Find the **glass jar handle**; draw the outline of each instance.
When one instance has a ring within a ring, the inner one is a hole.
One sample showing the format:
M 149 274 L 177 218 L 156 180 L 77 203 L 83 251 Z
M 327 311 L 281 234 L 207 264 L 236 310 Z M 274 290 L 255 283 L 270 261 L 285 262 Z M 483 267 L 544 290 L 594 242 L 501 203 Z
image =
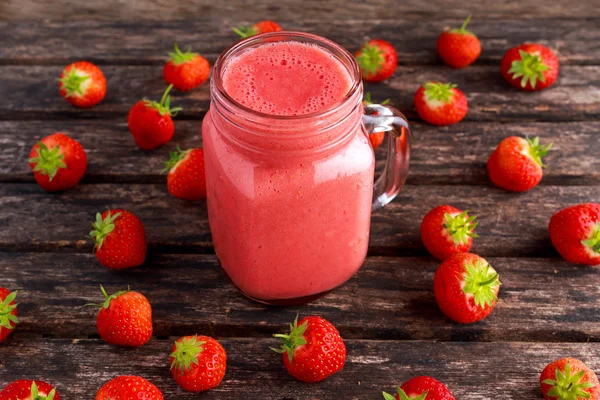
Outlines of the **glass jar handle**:
M 385 132 L 389 132 L 387 141 L 388 153 L 385 167 L 381 175 L 375 182 L 374 186 L 372 210 L 374 211 L 384 206 L 393 200 L 400 191 L 406 180 L 408 172 L 410 153 L 410 130 L 408 122 L 405 116 L 400 112 L 392 107 L 375 104 L 365 106 L 365 114 L 363 117 L 363 122 L 369 135 L 374 133 Z

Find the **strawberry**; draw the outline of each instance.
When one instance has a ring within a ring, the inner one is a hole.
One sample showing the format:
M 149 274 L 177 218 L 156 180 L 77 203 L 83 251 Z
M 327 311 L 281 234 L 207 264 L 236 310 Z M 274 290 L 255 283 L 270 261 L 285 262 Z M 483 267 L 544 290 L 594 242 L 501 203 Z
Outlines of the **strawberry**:
M 402 386 L 397 389 L 397 393 L 395 397 L 383 391 L 383 395 L 386 400 L 454 400 L 454 397 L 448 388 L 444 384 L 429 376 L 417 376 L 404 383 Z
M 591 265 L 600 265 L 600 204 L 592 203 L 581 204 L 562 209 L 551 217 L 549 225 L 550 237 L 554 247 L 564 259 L 572 263 Z
M 106 92 L 106 78 L 100 69 L 95 65 L 89 62 L 81 61 L 69 65 L 63 70 L 59 79 L 58 78 L 60 93 L 65 99 L 68 102 L 79 108 L 89 108 L 94 106 L 101 102 L 105 96 Z
M 572 358 L 563 358 L 552 362 L 545 367 L 540 377 L 540 383 L 542 392 L 545 400 L 598 400 L 600 392 L 600 384 L 595 373 L 580 360 Z
M 463 68 L 473 63 L 479 56 L 481 52 L 481 45 L 479 39 L 471 32 L 465 29 L 467 25 L 470 21 L 471 17 L 470 15 L 463 23 L 460 29 L 448 29 L 441 33 L 437 41 L 437 49 L 440 56 L 447 65 L 454 68 Z
M 30 380 L 18 380 L 7 385 L 4 389 L 0 391 L 0 400 L 60 400 L 60 395 L 53 386 L 45 382 L 37 380 L 36 381 Z
M 48 192 L 66 190 L 75 186 L 82 178 L 86 172 L 87 164 L 87 157 L 84 149 L 79 142 L 62 133 L 56 133 L 45 137 L 35 144 L 31 150 L 28 161 L 38 184 Z
M 374 149 L 378 147 L 384 141 L 385 137 L 385 131 L 375 132 L 369 135 L 369 139 L 373 148 Z M 371 96 L 370 92 L 367 92 L 364 97 L 363 102 L 364 105 L 368 105 L 375 104 L 371 100 Z M 378 104 L 385 105 L 389 104 L 390 100 L 389 98 Z
M 503 57 L 501 61 L 501 72 L 504 79 L 512 85 L 522 90 L 527 91 L 541 90 L 553 85 L 558 76 L 559 68 L 559 61 L 555 54 L 548 48 L 542 45 L 526 43 L 508 50 Z
M 434 279 L 434 292 L 439 307 L 446 316 L 457 322 L 465 324 L 482 320 L 490 314 L 496 305 L 498 292 L 501 284 L 497 273 L 484 258 L 470 253 L 458 253 L 444 261 L 437 270 Z
M 320 317 L 311 316 L 303 318 L 300 322 L 296 317 L 294 324 L 290 324 L 290 334 L 275 334 L 274 337 L 281 339 L 283 343 L 281 348 L 271 348 L 277 352 L 283 354 L 283 362 L 289 374 L 298 380 L 311 383 L 320 381 L 340 371 L 344 366 L 346 355 L 346 347 L 337 329 L 331 323 Z
M 99 304 L 87 304 L 90 306 L 98 307 L 100 309 L 97 316 L 97 327 L 99 334 L 103 340 L 110 344 L 121 346 L 136 347 L 140 347 L 149 341 L 152 335 L 153 330 L 152 323 L 152 311 L 151 306 L 147 298 L 138 292 L 130 291 L 120 291 L 109 296 L 101 285 L 100 287 L 101 291 L 105 299 L 103 303 Z
M 363 79 L 368 82 L 377 82 L 385 80 L 391 77 L 397 68 L 398 57 L 395 48 L 388 42 L 384 40 L 377 39 L 369 41 L 362 46 L 360 50 L 354 54 L 361 70 Z
M 14 302 L 18 292 L 10 292 L 7 288 L 0 287 L 0 343 L 4 341 L 12 332 L 19 322 L 17 315 L 17 304 Z
M 171 108 L 169 92 L 174 85 L 169 85 L 162 97 L 160 103 L 145 99 L 135 104 L 128 113 L 128 123 L 129 129 L 137 145 L 144 150 L 150 150 L 158 147 L 170 141 L 174 132 L 174 125 L 172 119 L 182 108 Z
M 165 171 L 168 171 L 167 180 L 167 186 L 170 193 L 176 197 L 188 200 L 198 200 L 206 198 L 206 186 L 204 156 L 203 150 L 199 148 L 183 151 L 177 148 L 177 150 L 170 153 L 170 160 L 165 163 Z
M 119 209 L 115 209 L 96 214 L 96 221 L 92 223 L 94 230 L 90 231 L 90 235 L 95 241 L 96 257 L 101 264 L 113 269 L 120 269 L 140 266 L 144 263 L 146 254 L 147 246 L 144 227 L 140 220 L 133 214 L 125 210 Z
M 433 125 L 441 126 L 454 124 L 459 122 L 466 116 L 468 109 L 468 103 L 464 94 L 457 87 L 457 85 L 450 83 L 428 82 L 417 90 L 414 97 L 414 103 L 419 116 L 425 121 Z
M 196 335 L 183 337 L 176 341 L 174 345 L 170 356 L 171 372 L 175 380 L 181 388 L 187 391 L 194 392 L 200 392 L 215 388 L 219 385 L 225 375 L 226 367 L 226 354 L 224 349 L 220 343 L 214 339 L 206 336 L 199 336 Z
M 234 27 L 233 30 L 236 33 L 242 38 L 246 38 L 260 34 L 265 33 L 282 31 L 281 26 L 275 22 L 270 20 L 264 20 L 250 26 Z
M 198 53 L 193 53 L 189 51 L 183 54 L 175 43 L 174 52 L 169 53 L 170 58 L 163 68 L 163 76 L 166 82 L 173 85 L 177 89 L 181 91 L 189 91 L 199 86 L 207 80 L 210 73 L 210 65 L 208 61 Z
M 448 205 L 441 205 L 430 210 L 425 216 L 421 224 L 420 232 L 423 243 L 428 251 L 436 258 L 442 261 L 457 253 L 465 253 L 469 251 L 472 246 L 473 239 L 479 236 L 473 232 L 478 223 L 475 216 L 470 217 L 467 213 Z
M 164 400 L 163 394 L 161 392 L 156 386 L 144 378 L 137 376 L 118 376 L 108 382 L 99 389 L 94 400 Z
M 498 187 L 508 191 L 521 192 L 527 191 L 538 185 L 542 178 L 543 173 L 542 170 L 543 165 L 542 159 L 547 153 L 552 145 L 551 143 L 544 147 L 540 145 L 538 136 L 531 140 L 512 136 L 503 139 L 491 155 L 487 163 L 487 170 L 491 181 Z

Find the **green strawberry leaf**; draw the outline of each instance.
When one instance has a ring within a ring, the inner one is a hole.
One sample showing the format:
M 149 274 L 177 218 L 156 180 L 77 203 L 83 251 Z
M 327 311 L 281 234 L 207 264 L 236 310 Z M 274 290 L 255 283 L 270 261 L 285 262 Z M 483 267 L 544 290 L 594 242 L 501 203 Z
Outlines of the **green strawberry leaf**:
M 449 82 L 448 83 L 432 82 L 427 82 L 424 86 L 425 90 L 425 94 L 427 101 L 433 101 L 431 100 L 441 101 L 445 103 L 451 103 L 454 95 L 453 89 L 457 87 L 457 85 Z
M 446 229 L 453 240 L 455 245 L 464 244 L 468 243 L 468 238 L 475 238 L 480 237 L 473 232 L 479 222 L 475 222 L 476 216 L 467 217 L 467 210 L 457 215 L 453 216 L 448 213 L 444 213 L 444 223 L 443 227 Z
M 203 345 L 207 342 L 198 340 L 197 334 L 192 337 L 190 338 L 184 338 L 180 341 L 175 342 L 176 349 L 170 355 L 173 359 L 170 368 L 172 369 L 176 368 L 179 369 L 182 375 L 191 368 L 193 364 L 199 365 L 198 355 L 204 351 Z
M 512 78 L 515 79 L 522 78 L 520 83 L 522 87 L 526 86 L 528 82 L 532 85 L 530 86 L 535 89 L 538 80 L 545 83 L 545 77 L 543 72 L 550 69 L 543 61 L 539 54 L 532 54 L 519 49 L 521 60 L 514 60 L 511 64 L 508 74 L 512 74 Z
M 293 359 L 294 353 L 297 348 L 306 344 L 307 342 L 303 336 L 308 326 L 308 321 L 306 321 L 298 327 L 298 316 L 296 316 L 294 323 L 290 325 L 290 334 L 277 334 L 273 335 L 273 336 L 282 340 L 282 346 L 279 348 L 270 348 L 274 351 L 280 353 L 287 353 L 290 363 L 294 360 Z
M 542 382 L 553 387 L 547 392 L 547 397 L 555 397 L 559 400 L 578 400 L 591 398 L 591 393 L 585 390 L 596 386 L 588 381 L 581 382 L 586 372 L 582 370 L 573 375 L 571 373 L 571 368 L 570 363 L 567 362 L 564 371 L 560 371 L 557 367 L 555 370 L 555 380 L 547 379 Z
M 498 275 L 488 263 L 478 259 L 475 265 L 467 264 L 465 265 L 466 275 L 464 279 L 464 285 L 463 292 L 467 294 L 473 294 L 475 304 L 482 308 L 493 305 L 493 302 L 497 300 L 497 297 L 495 293 L 495 288 L 501 285 Z
M 33 157 L 28 160 L 29 163 L 35 164 L 33 171 L 35 172 L 39 172 L 43 175 L 48 175 L 50 182 L 55 177 L 59 169 L 67 167 L 64 161 L 64 154 L 62 154 L 58 145 L 50 149 L 42 142 L 38 142 L 37 157 Z

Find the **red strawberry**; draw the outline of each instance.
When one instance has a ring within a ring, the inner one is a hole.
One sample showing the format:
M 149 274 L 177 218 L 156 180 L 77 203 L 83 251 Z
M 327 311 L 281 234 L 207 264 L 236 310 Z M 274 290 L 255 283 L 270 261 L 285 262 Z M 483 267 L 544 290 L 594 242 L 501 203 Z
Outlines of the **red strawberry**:
M 205 172 L 204 155 L 203 150 L 199 148 L 183 151 L 179 149 L 170 153 L 170 160 L 165 163 L 165 170 L 169 171 L 167 177 L 167 184 L 169 192 L 176 197 L 188 200 L 198 200 L 206 198 L 206 187 Z
M 437 47 L 439 55 L 448 66 L 455 68 L 463 68 L 473 63 L 479 56 L 481 52 L 481 45 L 479 39 L 471 32 L 465 29 L 470 20 L 470 15 L 464 22 L 460 29 L 448 29 L 441 34 L 437 41 Z
M 171 372 L 174 378 L 180 387 L 187 391 L 194 392 L 200 392 L 212 389 L 218 386 L 224 377 L 226 369 L 226 354 L 224 349 L 220 343 L 214 339 L 206 336 L 199 336 L 196 335 L 183 337 L 176 341 L 174 345 L 170 356 Z
M 464 94 L 457 87 L 457 85 L 450 83 L 428 82 L 417 90 L 414 97 L 414 103 L 419 116 L 425 121 L 433 125 L 441 126 L 454 124 L 459 122 L 466 116 L 468 109 L 468 103 Z
M 395 397 L 383 391 L 383 395 L 386 400 L 454 400 L 454 397 L 448 388 L 444 384 L 429 376 L 417 376 L 404 383 L 401 387 L 397 389 L 397 393 Z
M 210 73 L 210 65 L 208 61 L 198 53 L 193 53 L 189 51 L 183 54 L 175 43 L 174 52 L 169 53 L 170 59 L 165 65 L 163 71 L 163 76 L 166 82 L 173 85 L 177 89 L 181 91 L 189 91 L 199 86 L 206 81 Z
M 103 303 L 99 304 L 88 304 L 91 306 L 96 306 L 100 308 L 97 318 L 97 327 L 99 334 L 103 340 L 110 344 L 121 346 L 138 347 L 142 346 L 150 340 L 153 331 L 152 322 L 152 311 L 151 306 L 147 298 L 138 292 L 130 291 L 120 291 L 109 296 L 106 292 L 102 285 L 100 287 L 105 299 Z
M 265 33 L 282 31 L 281 26 L 275 22 L 270 20 L 265 20 L 254 24 L 251 26 L 234 27 L 233 30 L 236 33 L 242 38 L 247 38 L 259 34 Z
M 144 227 L 140 220 L 133 214 L 125 210 L 119 209 L 105 211 L 104 214 L 96 213 L 96 221 L 91 224 L 95 228 L 90 232 L 90 236 L 95 240 L 96 257 L 101 264 L 113 269 L 120 269 L 140 266 L 144 263 L 146 254 L 147 246 Z
M 505 80 L 514 86 L 525 91 L 542 90 L 552 85 L 557 80 L 559 69 L 559 61 L 555 54 L 548 48 L 542 45 L 536 44 L 522 44 L 522 45 L 509 49 L 502 58 L 501 65 L 501 72 Z
M 492 182 L 497 186 L 508 191 L 521 192 L 527 191 L 538 185 L 542 178 L 543 173 L 542 170 L 543 165 L 542 160 L 552 145 L 551 143 L 544 147 L 539 144 L 539 138 L 537 137 L 532 140 L 513 136 L 503 139 L 494 151 L 488 160 L 487 165 L 488 174 Z
M 434 279 L 434 292 L 439 307 L 446 316 L 457 322 L 465 324 L 482 320 L 490 314 L 496 305 L 498 292 L 501 284 L 497 273 L 484 258 L 470 253 L 459 253 L 445 260 L 437 270 Z
M 75 186 L 82 178 L 86 172 L 87 164 L 87 159 L 85 151 L 79 142 L 62 133 L 56 133 L 45 137 L 34 145 L 29 155 L 29 160 L 30 166 L 34 173 L 34 177 L 40 186 L 47 191 L 55 191 L 66 190 Z
M 0 391 L 0 400 L 60 400 L 60 395 L 53 386 L 45 382 L 37 380 L 36 381 L 30 380 L 18 380 L 7 385 L 4 389 Z
M 374 149 L 378 147 L 384 141 L 385 137 L 385 132 L 374 132 L 369 135 L 369 139 L 373 148 Z M 368 105 L 375 104 L 371 100 L 371 96 L 370 92 L 366 92 L 363 101 L 363 105 Z M 385 105 L 389 104 L 390 100 L 391 99 L 386 99 L 378 104 Z
M 473 231 L 478 223 L 474 221 L 477 217 L 473 216 L 469 217 L 467 213 L 448 205 L 441 205 L 428 212 L 422 221 L 420 230 L 423 243 L 429 252 L 436 258 L 442 261 L 457 253 L 465 253 L 469 251 L 472 246 L 473 238 L 479 237 Z
M 346 347 L 336 328 L 330 323 L 321 317 L 309 316 L 298 322 L 297 318 L 290 326 L 290 334 L 277 334 L 273 336 L 281 339 L 283 343 L 280 349 L 271 349 L 283 354 L 283 362 L 289 374 L 300 381 L 309 382 L 318 382 L 340 371 L 344 366 L 346 355 Z
M 545 400 L 598 400 L 600 392 L 600 384 L 595 373 L 580 360 L 572 358 L 563 358 L 552 362 L 544 368 L 540 378 L 541 389 Z
M 105 384 L 96 394 L 95 400 L 164 400 L 163 394 L 161 392 L 155 385 L 143 378 L 138 376 L 118 376 Z
M 19 322 L 17 315 L 17 304 L 14 302 L 17 295 L 16 291 L 11 293 L 7 288 L 0 287 L 0 343 L 4 341 L 12 332 Z
M 94 106 L 102 101 L 106 93 L 106 80 L 104 75 L 100 69 L 94 64 L 84 61 L 80 61 L 67 66 L 62 72 L 59 81 L 59 87 L 61 95 L 70 103 L 79 108 L 89 108 Z
M 128 113 L 128 123 L 129 129 L 137 145 L 144 150 L 148 150 L 156 148 L 170 141 L 174 132 L 174 125 L 172 119 L 182 108 L 170 108 L 170 97 L 168 94 L 174 85 L 169 85 L 162 97 L 160 103 L 145 99 L 135 104 Z
M 591 203 L 572 206 L 561 210 L 552 216 L 549 224 L 550 238 L 555 248 L 564 259 L 572 263 L 591 265 L 600 265 L 600 204 Z
M 369 41 L 362 46 L 360 50 L 354 54 L 361 70 L 363 79 L 368 82 L 377 82 L 385 80 L 391 77 L 397 68 L 398 57 L 395 48 L 388 42 L 384 40 L 377 39 Z

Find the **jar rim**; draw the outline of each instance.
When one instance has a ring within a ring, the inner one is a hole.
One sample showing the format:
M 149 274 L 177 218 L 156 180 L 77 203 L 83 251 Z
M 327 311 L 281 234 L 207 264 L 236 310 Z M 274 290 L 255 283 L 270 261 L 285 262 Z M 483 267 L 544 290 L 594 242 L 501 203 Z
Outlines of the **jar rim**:
M 359 66 L 352 54 L 342 46 L 328 39 L 314 34 L 295 31 L 281 31 L 256 35 L 242 40 L 232 45 L 219 55 L 213 69 L 212 85 L 222 99 L 225 99 L 230 106 L 243 112 L 261 118 L 284 121 L 305 121 L 326 116 L 337 111 L 353 98 L 361 86 L 361 76 Z M 320 46 L 337 58 L 347 67 L 352 79 L 352 85 L 344 97 L 337 102 L 321 110 L 305 114 L 295 115 L 276 115 L 257 111 L 240 103 L 227 93 L 224 87 L 222 74 L 227 60 L 236 54 L 246 49 L 262 43 L 274 42 L 275 41 L 294 41 L 314 44 Z

